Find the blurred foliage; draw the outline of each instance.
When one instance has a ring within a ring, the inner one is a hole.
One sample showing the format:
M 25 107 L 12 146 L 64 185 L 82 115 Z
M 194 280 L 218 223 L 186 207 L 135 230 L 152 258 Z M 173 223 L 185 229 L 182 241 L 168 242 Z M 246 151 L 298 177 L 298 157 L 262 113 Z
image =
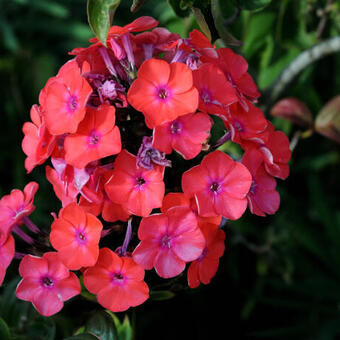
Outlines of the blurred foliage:
M 17 259 L 10 266 L 4 286 L 0 289 L 0 339 L 19 339 L 97 339 L 98 333 L 113 334 L 118 339 L 249 339 L 303 339 L 324 340 L 340 338 L 340 223 L 339 194 L 340 152 L 336 143 L 318 134 L 303 138 L 299 127 L 279 118 L 273 118 L 273 124 L 297 141 L 291 163 L 291 175 L 286 181 L 277 183 L 281 197 L 281 208 L 275 216 L 264 218 L 252 216 L 248 211 L 239 221 L 226 223 L 227 247 L 218 272 L 210 285 L 193 290 L 187 289 L 185 275 L 154 287 L 149 301 L 123 315 L 103 312 L 100 306 L 81 295 L 66 303 L 63 312 L 49 318 L 41 317 L 29 303 L 17 300 L 14 293 L 17 282 Z M 78 46 L 87 46 L 92 33 L 87 23 L 85 0 L 0 0 L 0 74 L 1 86 L 0 143 L 0 197 L 14 188 L 22 189 L 29 180 L 36 180 L 40 185 L 36 201 L 37 210 L 31 218 L 47 231 L 53 218 L 48 214 L 59 206 L 44 175 L 44 166 L 36 168 L 30 175 L 26 175 L 23 164 L 24 155 L 20 147 L 23 136 L 20 128 L 29 118 L 29 110 L 32 104 L 37 102 L 39 92 L 46 82 L 69 57 L 67 52 Z M 340 35 L 340 1 L 318 0 L 284 0 L 278 1 L 258 0 L 203 0 L 163 0 L 133 1 L 123 0 L 115 13 L 114 24 L 124 25 L 141 15 L 151 15 L 157 18 L 163 26 L 186 37 L 189 31 L 200 26 L 195 20 L 193 7 L 198 8 L 203 15 L 213 38 L 221 37 L 214 44 L 219 47 L 241 40 L 242 45 L 233 48 L 247 59 L 250 71 L 264 95 L 258 104 L 268 113 L 270 109 L 266 102 L 266 95 L 279 75 L 296 56 L 324 39 Z M 315 116 L 328 101 L 340 93 L 340 54 L 336 53 L 308 66 L 281 95 L 294 96 L 305 102 Z M 240 150 L 227 143 L 224 147 L 233 157 L 240 158 Z M 135 15 L 129 11 L 132 4 L 140 8 Z M 17 240 L 17 249 L 21 250 L 22 244 Z

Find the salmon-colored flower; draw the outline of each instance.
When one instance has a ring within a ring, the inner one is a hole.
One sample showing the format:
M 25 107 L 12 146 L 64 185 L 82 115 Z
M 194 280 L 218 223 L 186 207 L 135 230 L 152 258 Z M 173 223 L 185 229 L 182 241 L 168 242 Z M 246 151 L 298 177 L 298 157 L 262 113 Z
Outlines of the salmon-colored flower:
M 123 150 L 116 158 L 114 165 L 113 175 L 111 179 L 105 186 L 105 190 L 111 201 L 122 205 L 124 209 L 133 214 L 139 216 L 148 216 L 154 208 L 159 208 L 162 204 L 162 200 L 164 196 L 165 186 L 163 180 L 164 167 L 156 166 L 152 170 L 148 170 L 142 167 L 137 168 L 135 156 L 125 150 Z
M 250 188 L 252 179 L 251 175 L 245 166 L 232 160 L 229 156 L 220 151 L 214 151 L 206 156 L 200 165 L 194 167 L 185 172 L 182 177 L 182 187 L 185 194 L 189 197 L 194 196 L 197 202 L 199 215 L 205 217 L 221 215 L 227 218 L 235 220 L 241 217 L 247 206 L 247 201 L 246 196 Z
M 196 259 L 201 255 L 205 245 L 204 237 L 198 227 L 196 217 L 190 209 L 186 207 L 176 206 L 168 210 L 163 214 L 156 214 L 143 218 L 138 229 L 138 236 L 141 241 L 134 251 L 133 256 L 134 260 L 146 269 L 151 269 L 154 267 L 159 276 L 163 278 L 168 278 L 176 276 L 182 272 L 185 268 L 185 264 Z
M 58 251 L 58 255 L 62 262 L 71 270 L 77 270 L 83 267 L 93 266 L 97 262 L 99 251 L 99 242 L 103 226 L 99 220 L 93 215 L 85 212 L 81 207 L 74 203 L 72 203 L 60 211 L 59 218 L 52 223 L 50 237 L 50 241 L 53 247 Z
M 0 201 L 0 231 L 8 234 L 15 225 L 20 225 L 23 223 L 22 219 L 26 216 L 28 216 L 34 211 L 35 207 L 33 204 L 34 197 L 39 187 L 38 183 L 34 182 L 29 182 L 25 187 L 23 191 L 16 189 L 12 190 L 10 194 L 2 197 Z
M 56 144 L 56 140 L 55 136 L 50 135 L 46 127 L 43 116 L 38 105 L 33 105 L 30 114 L 32 122 L 26 122 L 23 127 L 23 131 L 25 136 L 22 142 L 22 148 L 27 157 L 25 160 L 25 167 L 28 173 L 32 171 L 35 166 L 44 163 L 47 158 L 51 155 Z
M 192 113 L 179 117 L 175 120 L 155 127 L 154 132 L 153 146 L 154 148 L 169 154 L 173 149 L 183 156 L 184 159 L 191 159 L 197 156 L 202 151 L 202 144 L 209 138 L 212 121 L 208 115 L 199 111 L 197 114 Z
M 81 293 L 80 283 L 76 275 L 68 270 L 60 260 L 56 252 L 48 252 L 43 255 L 42 258 L 30 255 L 26 255 L 21 262 L 19 268 L 19 273 L 23 278 L 19 283 L 16 290 L 16 294 L 19 299 L 31 302 L 38 312 L 44 316 L 50 316 L 59 312 L 63 307 L 65 301 Z
M 133 307 L 141 304 L 149 298 L 149 291 L 148 287 L 144 281 L 144 269 L 133 261 L 131 257 L 120 257 L 108 248 L 102 248 L 100 252 L 98 260 L 95 266 L 87 269 L 84 273 L 84 285 L 90 292 L 97 295 L 98 302 L 104 307 L 114 312 L 126 311 L 129 307 Z
M 121 150 L 121 141 L 119 129 L 115 124 L 115 110 L 113 106 L 107 105 L 102 105 L 95 109 L 89 108 L 88 107 L 85 119 L 80 123 L 77 132 L 74 134 L 68 135 L 65 139 L 65 159 L 67 163 L 77 168 L 83 168 L 92 161 L 98 160 L 105 157 L 119 153 Z
M 138 71 L 138 77 L 132 84 L 128 92 L 128 101 L 134 108 L 140 111 L 144 114 L 146 123 L 150 128 L 160 125 L 166 122 L 171 121 L 182 115 L 196 111 L 198 104 L 198 91 L 193 85 L 192 71 L 184 64 L 176 62 L 169 64 L 166 61 L 157 59 L 149 59 L 143 63 Z
M 49 132 L 53 135 L 60 135 L 66 133 L 72 133 L 76 132 L 78 125 L 83 119 L 85 115 L 85 107 L 88 99 L 92 91 L 91 87 L 86 80 L 82 77 L 77 63 L 75 60 L 71 60 L 62 67 L 56 77 L 50 79 L 43 90 L 44 95 L 41 98 L 41 104 L 43 109 L 46 125 Z

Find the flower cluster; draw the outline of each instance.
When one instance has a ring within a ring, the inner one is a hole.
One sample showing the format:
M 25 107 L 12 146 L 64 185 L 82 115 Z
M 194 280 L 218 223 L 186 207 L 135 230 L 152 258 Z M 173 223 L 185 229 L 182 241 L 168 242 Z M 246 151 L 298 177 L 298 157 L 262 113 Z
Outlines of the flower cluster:
M 26 155 L 25 168 L 29 172 L 49 159 L 52 166 L 46 166 L 46 176 L 62 205 L 58 214 L 52 213 L 54 218 L 48 238 L 49 251 L 38 258 L 31 248 L 27 255 L 16 253 L 17 258 L 23 257 L 19 270 L 22 279 L 17 288 L 17 297 L 31 302 L 42 315 L 49 316 L 60 311 L 65 301 L 82 292 L 78 277 L 82 277 L 85 288 L 96 297 L 102 306 L 113 311 L 123 311 L 148 299 L 150 290 L 144 279 L 145 271 L 153 268 L 161 278 L 172 278 L 183 272 L 188 264 L 187 279 L 191 288 L 208 283 L 217 272 L 219 261 L 224 252 L 225 232 L 220 228 L 222 218 L 234 220 L 241 218 L 248 206 L 251 213 L 262 216 L 276 213 L 281 199 L 276 189 L 276 178 L 285 179 L 288 175 L 290 154 L 288 138 L 271 124 L 254 104 L 260 95 L 247 69 L 247 61 L 229 48 L 216 49 L 203 34 L 195 29 L 186 40 L 158 26 L 158 22 L 150 17 L 141 17 L 123 27 L 111 26 L 105 46 L 94 37 L 88 48 L 77 48 L 69 53 L 75 57 L 63 65 L 56 76 L 49 79 L 39 95 L 39 105 L 32 105 L 30 122 L 24 123 L 22 148 Z M 32 181 L 23 191 L 15 190 L 0 200 L 0 285 L 15 252 L 12 231 L 37 249 L 44 235 L 28 217 L 34 209 L 33 201 L 38 185 Z M 241 160 L 235 160 L 216 148 L 228 141 L 236 143 L 245 151 Z M 212 129 L 218 120 L 224 124 L 226 132 L 213 146 L 209 144 Z M 34 238 L 20 227 L 24 222 Z M 120 239 L 122 228 L 126 229 L 125 240 Z

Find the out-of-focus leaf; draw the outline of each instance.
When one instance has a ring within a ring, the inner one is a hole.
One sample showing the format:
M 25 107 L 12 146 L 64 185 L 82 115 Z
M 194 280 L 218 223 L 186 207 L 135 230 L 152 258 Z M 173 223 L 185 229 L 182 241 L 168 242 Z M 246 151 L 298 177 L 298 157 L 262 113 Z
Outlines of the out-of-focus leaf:
M 178 16 L 183 18 L 189 16 L 191 12 L 191 8 L 187 6 L 185 8 L 183 5 L 182 0 L 168 0 L 169 5 L 171 6 L 174 11 Z
M 151 291 L 150 294 L 150 299 L 156 301 L 158 301 L 167 300 L 172 298 L 176 295 L 172 292 L 167 290 L 163 290 L 161 291 Z
M 18 51 L 20 47 L 20 45 L 18 40 L 10 24 L 0 13 L 0 33 L 2 36 L 3 42 L 6 48 L 12 52 L 14 53 Z
M 262 9 L 271 3 L 272 0 L 238 0 L 238 3 L 241 7 L 242 8 L 246 10 L 258 10 Z
M 335 141 L 335 142 L 340 143 L 340 95 L 334 98 L 325 105 L 321 111 L 317 116 L 315 123 L 315 130 L 321 134 Z
M 80 334 L 65 338 L 63 339 L 66 340 L 97 340 L 101 339 L 99 338 L 98 337 L 88 333 L 82 333 L 84 334 Z
M 3 340 L 9 340 L 11 339 L 10 334 L 9 328 L 8 327 L 4 320 L 1 317 L 0 319 L 0 339 Z
M 133 2 L 130 9 L 133 13 L 137 12 L 144 4 L 147 0 L 133 0 Z
M 285 67 L 299 54 L 300 50 L 298 49 L 291 49 L 282 57 L 277 61 L 266 68 L 260 71 L 258 78 L 258 82 L 259 88 L 263 90 L 264 89 L 269 87 L 277 78 Z
M 116 327 L 114 321 L 110 316 L 109 314 L 103 311 L 95 313 L 87 323 L 85 327 L 86 333 L 89 333 L 94 335 L 100 339 L 103 340 L 113 340 L 118 339 L 118 336 Z
M 201 30 L 210 41 L 211 41 L 211 33 L 208 25 L 202 12 L 199 8 L 193 7 L 192 6 L 192 10 L 194 14 L 194 16 Z
M 127 315 L 126 314 L 122 323 L 117 316 L 113 313 L 111 311 L 107 311 L 107 312 L 111 317 L 115 324 L 117 331 L 119 340 L 132 340 L 133 338 L 133 329 L 131 325 L 130 321 Z
M 27 338 L 29 339 L 40 340 L 53 340 L 55 337 L 56 329 L 55 324 L 52 319 L 40 317 L 39 315 L 39 317 L 30 322 L 27 328 Z
M 245 38 L 243 47 L 243 51 L 246 57 L 249 58 L 257 52 L 266 42 L 266 36 L 272 33 L 273 28 L 276 17 L 275 13 L 271 12 L 265 12 L 252 15 L 250 19 L 249 24 L 247 31 L 248 33 Z
M 300 100 L 296 98 L 292 97 L 289 97 L 282 99 L 274 105 L 270 112 L 272 116 L 282 118 L 290 121 L 303 127 L 310 127 L 313 123 L 313 118 L 311 112 L 306 104 Z
M 234 37 L 228 30 L 225 24 L 225 19 L 222 13 L 221 7 L 220 4 L 220 0 L 211 0 L 211 11 L 214 21 L 215 26 L 218 32 L 220 37 L 224 43 L 224 44 L 229 45 L 240 46 L 241 42 Z
M 99 40 L 106 46 L 106 40 L 111 23 L 115 12 L 120 3 L 121 0 L 88 0 L 87 5 L 88 21 L 91 28 Z

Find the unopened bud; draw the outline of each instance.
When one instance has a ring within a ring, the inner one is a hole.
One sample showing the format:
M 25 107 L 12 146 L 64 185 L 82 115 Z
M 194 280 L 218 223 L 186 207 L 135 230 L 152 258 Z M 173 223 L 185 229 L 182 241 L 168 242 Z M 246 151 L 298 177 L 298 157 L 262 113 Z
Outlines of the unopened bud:
M 334 140 L 335 142 L 340 143 L 340 95 L 335 97 L 326 104 L 319 113 L 316 119 L 315 124 L 315 130 L 319 133 L 325 136 L 330 139 Z
M 311 127 L 313 123 L 313 118 L 311 113 L 309 109 L 306 104 L 297 98 L 289 97 L 290 98 L 285 98 L 276 103 L 271 110 L 271 115 L 275 117 L 279 117 L 290 121 L 300 126 L 305 127 Z

